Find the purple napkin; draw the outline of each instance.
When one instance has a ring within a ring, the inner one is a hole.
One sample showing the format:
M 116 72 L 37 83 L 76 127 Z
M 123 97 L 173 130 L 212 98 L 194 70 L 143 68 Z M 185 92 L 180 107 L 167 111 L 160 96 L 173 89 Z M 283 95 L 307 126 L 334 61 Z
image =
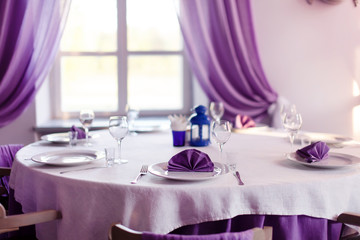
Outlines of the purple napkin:
M 74 125 L 71 127 L 71 131 L 76 132 L 78 132 L 78 134 L 77 138 L 80 139 L 84 139 L 86 137 L 85 133 L 82 129 L 78 128 Z
M 313 143 L 301 149 L 298 149 L 296 152 L 297 154 L 308 162 L 310 163 L 322 160 L 328 158 L 328 154 L 329 148 L 324 142 L 319 141 L 314 143 Z
M 246 128 L 255 127 L 256 124 L 255 123 L 252 118 L 246 115 L 244 115 L 238 114 L 235 118 L 235 128 Z
M 169 160 L 168 165 L 168 171 L 181 171 L 202 172 L 212 172 L 214 169 L 214 165 L 213 163 L 207 154 L 198 150 L 194 149 L 187 149 L 175 155 Z

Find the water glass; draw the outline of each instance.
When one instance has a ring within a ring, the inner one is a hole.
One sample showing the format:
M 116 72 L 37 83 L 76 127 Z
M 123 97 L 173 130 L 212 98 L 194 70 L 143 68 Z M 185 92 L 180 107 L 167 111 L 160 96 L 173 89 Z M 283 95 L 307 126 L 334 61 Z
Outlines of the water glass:
M 108 148 L 105 148 L 106 164 L 107 167 L 112 167 L 114 165 L 115 157 L 115 148 L 111 147 L 107 147 Z
M 126 137 L 129 131 L 129 128 L 126 116 L 111 116 L 109 120 L 109 131 L 112 137 L 117 141 L 118 145 L 118 158 L 116 159 L 116 163 L 127 163 L 128 161 L 127 159 L 123 159 L 121 156 L 121 144 L 122 140 Z
M 283 122 L 284 128 L 288 131 L 289 135 L 290 142 L 291 144 L 291 148 L 293 148 L 294 141 L 297 133 L 298 132 L 302 125 L 302 118 L 300 114 L 298 113 L 289 113 L 287 114 L 286 114 Z
M 225 163 L 228 167 L 231 172 L 235 172 L 236 170 L 237 162 L 239 158 L 240 154 L 237 152 L 227 152 L 226 154 L 226 158 Z
M 130 135 L 136 136 L 137 135 L 135 126 L 135 122 L 139 117 L 139 113 L 141 112 L 137 109 L 135 108 L 131 108 L 128 104 L 126 108 L 127 115 L 127 119 L 129 127 L 129 131 Z
M 212 117 L 214 120 L 215 121 L 219 122 L 224 113 L 224 107 L 222 102 L 211 102 L 209 107 L 210 113 Z
M 77 142 L 78 134 L 78 132 L 74 131 L 70 131 L 68 132 L 69 142 L 69 146 L 72 147 L 76 146 Z

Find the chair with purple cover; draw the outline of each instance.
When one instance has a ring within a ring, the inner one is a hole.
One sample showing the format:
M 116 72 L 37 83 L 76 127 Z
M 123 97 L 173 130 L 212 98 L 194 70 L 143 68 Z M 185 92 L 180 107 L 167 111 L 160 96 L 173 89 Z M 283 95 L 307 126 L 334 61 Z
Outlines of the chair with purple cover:
M 0 145 L 0 165 L 1 169 L 0 174 L 0 179 L 1 183 L 0 190 L 0 203 L 4 205 L 6 209 L 8 207 L 9 195 L 10 190 L 9 185 L 10 168 L 11 169 L 16 153 L 25 145 L 19 144 L 9 144 L 7 145 Z
M 124 226 L 120 224 L 113 224 L 110 229 L 109 236 L 109 240 L 272 240 L 272 227 L 257 228 L 253 228 L 245 231 L 239 232 L 229 232 L 213 234 L 203 235 L 189 235 L 167 234 L 156 234 L 148 232 L 143 232 L 135 231 Z

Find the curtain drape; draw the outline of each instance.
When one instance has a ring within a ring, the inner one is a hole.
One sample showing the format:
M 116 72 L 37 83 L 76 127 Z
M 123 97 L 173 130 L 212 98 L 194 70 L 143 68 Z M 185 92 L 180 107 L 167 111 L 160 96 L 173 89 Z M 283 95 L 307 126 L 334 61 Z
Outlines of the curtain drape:
M 71 0 L 2 0 L 0 3 L 0 127 L 6 126 L 21 114 L 33 100 L 37 91 L 46 77 L 49 71 L 57 53 L 61 36 L 69 9 Z
M 267 110 L 272 103 L 276 102 L 277 98 L 277 94 L 270 86 L 265 75 L 260 61 L 256 44 L 251 13 L 250 0 L 181 0 L 177 2 L 179 7 L 178 12 L 179 20 L 185 43 L 185 50 L 192 69 L 201 86 L 211 101 L 220 101 L 224 103 L 225 111 L 224 119 L 233 120 L 237 114 L 242 114 L 250 116 L 256 120 L 260 120 L 267 115 Z

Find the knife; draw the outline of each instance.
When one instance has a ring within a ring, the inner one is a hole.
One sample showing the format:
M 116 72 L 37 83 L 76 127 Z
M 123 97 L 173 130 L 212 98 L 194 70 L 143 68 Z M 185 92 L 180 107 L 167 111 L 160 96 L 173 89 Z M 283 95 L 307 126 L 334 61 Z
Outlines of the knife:
M 60 172 L 60 174 L 62 174 L 70 172 L 81 171 L 93 169 L 100 168 L 105 168 L 107 167 L 95 166 L 93 167 L 91 167 L 79 169 L 75 169 L 63 171 Z
M 240 185 L 244 185 L 243 181 L 241 179 L 240 175 L 238 171 L 237 170 L 234 174 L 235 177 L 237 178 L 239 186 Z

